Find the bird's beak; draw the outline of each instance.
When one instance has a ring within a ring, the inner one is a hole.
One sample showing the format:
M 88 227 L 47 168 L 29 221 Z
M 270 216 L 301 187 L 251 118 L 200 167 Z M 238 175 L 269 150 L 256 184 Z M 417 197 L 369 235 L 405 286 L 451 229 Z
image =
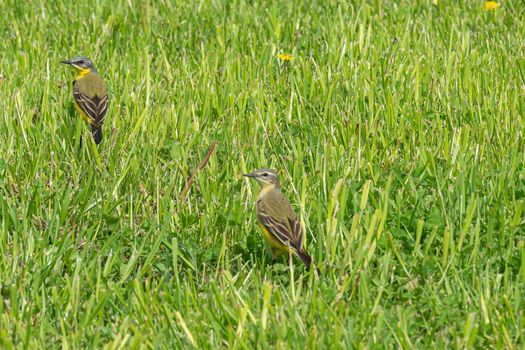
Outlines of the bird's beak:
M 249 174 L 243 174 L 243 176 L 253 178 L 257 177 L 252 173 L 247 173 Z
M 72 64 L 71 61 L 67 60 L 61 61 L 62 65 L 63 64 L 71 65 Z

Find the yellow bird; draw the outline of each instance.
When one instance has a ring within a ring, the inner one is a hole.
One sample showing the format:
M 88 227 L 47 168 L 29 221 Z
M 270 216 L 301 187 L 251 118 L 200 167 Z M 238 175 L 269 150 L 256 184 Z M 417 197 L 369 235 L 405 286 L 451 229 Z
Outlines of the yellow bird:
M 304 237 L 300 223 L 288 199 L 281 193 L 279 179 L 277 172 L 271 169 L 260 169 L 243 176 L 253 178 L 261 185 L 261 190 L 258 196 L 256 204 L 256 210 L 260 228 L 266 241 L 269 245 L 273 256 L 284 253 L 291 254 L 296 254 L 304 263 L 309 270 L 313 259 L 302 246 Z
M 61 61 L 61 63 L 69 65 L 76 69 L 77 75 L 73 83 L 73 94 L 75 101 L 75 107 L 82 117 L 91 127 L 93 137 L 96 144 L 100 144 L 102 140 L 102 126 L 108 107 L 108 97 L 106 85 L 102 79 L 98 74 L 92 61 L 85 57 L 79 56 L 70 60 Z

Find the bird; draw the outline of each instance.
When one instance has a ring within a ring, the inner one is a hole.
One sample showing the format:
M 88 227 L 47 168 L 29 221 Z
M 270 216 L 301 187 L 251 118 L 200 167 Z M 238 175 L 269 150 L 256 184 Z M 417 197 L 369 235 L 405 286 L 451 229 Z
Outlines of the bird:
M 309 270 L 312 262 L 312 258 L 303 246 L 304 235 L 302 231 L 300 223 L 289 201 L 281 192 L 280 187 L 279 177 L 276 171 L 272 169 L 259 169 L 247 174 L 242 174 L 246 177 L 255 179 L 261 187 L 256 203 L 256 212 L 260 228 L 265 239 L 270 247 L 273 257 L 284 253 L 297 255 Z
M 102 139 L 102 126 L 108 107 L 108 98 L 107 87 L 103 80 L 99 75 L 93 63 L 89 58 L 83 56 L 79 56 L 69 60 L 65 60 L 60 63 L 69 65 L 76 69 L 77 74 L 73 82 L 73 95 L 75 102 L 75 107 L 81 116 L 91 127 L 92 135 L 94 140 L 97 145 L 101 143 Z

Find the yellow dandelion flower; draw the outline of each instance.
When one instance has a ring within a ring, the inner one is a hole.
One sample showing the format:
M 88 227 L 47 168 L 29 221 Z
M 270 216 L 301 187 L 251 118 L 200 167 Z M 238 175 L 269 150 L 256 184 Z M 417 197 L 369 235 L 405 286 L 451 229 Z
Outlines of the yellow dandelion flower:
M 499 3 L 495 1 L 486 1 L 484 4 L 484 9 L 487 10 L 495 10 L 499 7 Z
M 278 56 L 276 57 L 283 61 L 288 62 L 294 59 L 292 55 L 290 54 L 279 54 L 275 56 Z

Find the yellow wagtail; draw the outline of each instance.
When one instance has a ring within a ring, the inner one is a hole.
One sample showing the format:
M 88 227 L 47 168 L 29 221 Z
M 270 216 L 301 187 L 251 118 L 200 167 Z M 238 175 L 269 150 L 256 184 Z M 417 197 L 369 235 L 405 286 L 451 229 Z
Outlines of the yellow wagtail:
M 61 61 L 61 63 L 69 65 L 76 69 L 77 75 L 73 83 L 73 94 L 75 101 L 75 107 L 82 117 L 91 127 L 93 137 L 96 144 L 100 144 L 102 137 L 102 124 L 107 111 L 108 103 L 108 97 L 106 85 L 95 69 L 94 65 L 87 57 L 79 56 L 70 60 Z
M 312 260 L 312 258 L 302 246 L 304 236 L 300 224 L 294 211 L 289 201 L 280 191 L 279 177 L 275 170 L 267 169 L 260 169 L 243 176 L 254 178 L 261 186 L 261 190 L 257 199 L 256 206 L 256 210 L 260 228 L 266 241 L 268 242 L 273 256 L 284 253 L 290 254 L 295 253 L 304 263 L 309 270 Z

